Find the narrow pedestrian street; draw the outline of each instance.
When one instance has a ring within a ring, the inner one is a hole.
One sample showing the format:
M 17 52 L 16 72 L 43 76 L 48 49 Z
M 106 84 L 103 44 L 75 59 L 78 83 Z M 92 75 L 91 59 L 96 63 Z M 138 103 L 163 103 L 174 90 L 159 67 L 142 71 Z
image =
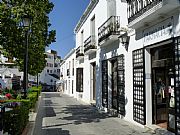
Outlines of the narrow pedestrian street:
M 36 119 L 33 135 L 149 135 L 153 134 L 146 130 L 129 123 L 120 119 L 116 117 L 111 117 L 104 113 L 99 113 L 96 109 L 95 107 L 88 105 L 73 98 L 65 95 L 60 96 L 60 94 L 58 93 L 52 93 L 48 92 L 46 93 L 42 93 L 42 96 L 40 101 L 39 108 Z

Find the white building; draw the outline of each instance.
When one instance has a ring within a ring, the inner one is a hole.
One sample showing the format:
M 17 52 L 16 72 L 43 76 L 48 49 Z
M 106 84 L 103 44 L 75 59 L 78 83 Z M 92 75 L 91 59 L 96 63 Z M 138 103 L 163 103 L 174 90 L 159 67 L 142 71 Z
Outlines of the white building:
M 60 67 L 61 73 L 61 83 L 64 93 L 68 94 L 68 95 L 76 97 L 75 84 L 75 61 L 76 57 L 75 53 L 75 49 L 72 49 L 65 57 L 62 63 L 61 64 L 61 69 Z
M 53 50 L 48 50 L 45 54 L 47 55 L 46 62 L 46 66 L 43 71 L 39 74 L 39 82 L 40 82 L 47 85 L 55 85 L 56 83 L 60 78 L 60 65 L 61 59 L 58 55 L 57 57 L 57 52 Z
M 4 51 L 1 45 L 0 47 L 0 68 L 9 68 L 7 67 L 12 68 L 17 68 L 17 66 L 15 64 L 15 58 L 10 57 L 8 58 L 3 55 L 3 51 Z
M 150 127 L 155 126 L 165 128 L 180 135 L 180 62 L 180 11 L 179 13 L 180 4 L 180 0 L 97 0 L 91 0 L 90 3 L 83 14 L 75 28 L 76 40 L 76 61 L 75 80 L 76 98 L 77 98 L 89 103 L 95 103 L 98 108 L 103 109 L 108 112 L 112 112 L 119 115 L 121 118 L 141 126 L 146 126 Z M 126 42 L 122 40 L 126 38 Z
M 131 106 L 133 114 L 133 120 L 137 122 L 147 126 L 156 125 L 163 127 L 179 135 L 180 135 L 180 80 L 180 68 L 179 70 L 180 64 L 179 56 L 180 42 L 180 0 L 147 0 L 149 1 L 128 0 L 128 27 L 134 29 L 128 33 L 130 37 L 128 52 L 125 59 L 129 64 L 128 73 L 125 72 L 126 76 L 129 77 L 128 84 L 125 85 L 127 90 L 132 90 L 132 93 L 129 93 L 133 100 L 129 102 L 133 102 Z
M 115 84 L 116 82 L 111 82 L 112 78 L 106 78 L 106 82 L 102 83 L 102 68 L 101 63 L 106 64 L 110 67 L 116 62 L 117 64 L 117 59 L 122 59 L 123 50 L 125 53 L 125 50 L 119 42 L 118 38 L 122 32 L 122 28 L 123 29 L 127 27 L 127 3 L 119 0 L 91 0 L 91 1 L 86 10 L 82 16 L 75 29 L 76 37 L 76 51 L 77 63 L 76 67 L 83 76 L 83 79 L 81 78 L 78 79 L 79 83 L 81 83 L 76 89 L 79 94 L 79 97 L 83 100 L 90 103 L 95 103 L 96 100 L 96 104 L 100 109 L 104 106 L 106 110 L 114 107 L 111 106 L 117 106 L 115 102 L 112 104 L 112 100 L 114 100 L 114 97 L 112 97 L 111 86 L 109 86 L 113 83 Z M 106 75 L 110 77 L 113 71 L 109 70 Z M 105 101 L 107 96 L 109 96 L 110 100 Z M 102 100 L 104 105 L 102 107 Z M 109 94 L 107 93 L 109 88 Z M 101 92 L 103 88 L 103 93 Z M 103 95 L 103 99 L 102 98 Z

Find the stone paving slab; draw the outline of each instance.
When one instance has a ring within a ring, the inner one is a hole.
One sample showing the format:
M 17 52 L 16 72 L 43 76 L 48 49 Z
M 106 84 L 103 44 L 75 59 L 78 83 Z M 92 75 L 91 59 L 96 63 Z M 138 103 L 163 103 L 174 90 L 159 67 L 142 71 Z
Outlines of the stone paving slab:
M 42 97 L 40 102 L 40 106 L 36 117 L 35 129 L 34 127 L 33 135 L 149 135 L 156 134 L 149 130 L 139 127 L 120 119 L 120 118 L 115 117 L 111 117 L 105 113 L 99 113 L 96 108 L 90 105 L 85 104 L 73 98 L 66 95 L 62 95 L 61 97 L 59 93 L 42 93 Z

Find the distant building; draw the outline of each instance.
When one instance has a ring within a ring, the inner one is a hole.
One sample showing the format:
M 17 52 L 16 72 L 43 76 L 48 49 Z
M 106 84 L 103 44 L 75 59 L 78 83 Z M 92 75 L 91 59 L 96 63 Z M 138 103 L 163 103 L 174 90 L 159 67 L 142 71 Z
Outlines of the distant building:
M 46 66 L 43 71 L 39 74 L 39 82 L 43 83 L 41 84 L 51 85 L 55 85 L 55 84 L 60 78 L 60 67 L 61 57 L 56 54 L 58 53 L 54 50 L 48 50 L 45 54 L 47 55 L 46 60 Z
M 72 49 L 65 57 L 63 61 L 60 65 L 61 65 L 60 68 L 61 73 L 60 82 L 62 86 L 64 93 L 65 93 L 72 96 L 76 96 L 76 91 L 74 85 L 75 87 L 75 60 L 76 58 L 75 49 Z
M 9 57 L 8 58 L 3 55 L 3 50 L 1 45 L 0 47 L 0 68 L 8 68 L 6 67 L 11 68 L 17 68 L 17 67 L 15 63 L 15 58 Z

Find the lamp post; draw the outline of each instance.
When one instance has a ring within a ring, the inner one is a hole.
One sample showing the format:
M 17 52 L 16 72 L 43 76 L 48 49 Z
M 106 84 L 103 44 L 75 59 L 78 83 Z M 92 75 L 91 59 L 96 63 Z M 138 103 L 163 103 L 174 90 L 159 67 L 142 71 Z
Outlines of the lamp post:
M 25 49 L 24 53 L 25 51 L 24 58 L 24 66 L 23 73 L 24 71 L 23 80 L 23 90 L 24 98 L 28 97 L 27 96 L 28 82 L 28 47 L 29 31 L 31 26 L 32 20 L 30 16 L 25 15 L 24 17 L 23 15 L 22 21 L 22 25 L 25 29 Z

